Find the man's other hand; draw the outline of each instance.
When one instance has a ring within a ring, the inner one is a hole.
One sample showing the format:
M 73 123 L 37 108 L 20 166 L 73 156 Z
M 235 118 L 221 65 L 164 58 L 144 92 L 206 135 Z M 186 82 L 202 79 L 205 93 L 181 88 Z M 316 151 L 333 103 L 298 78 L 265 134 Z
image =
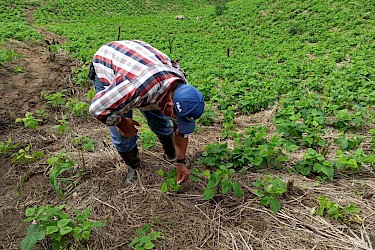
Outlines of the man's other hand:
M 140 125 L 137 121 L 131 120 L 133 119 L 121 117 L 121 120 L 116 124 L 117 128 L 121 135 L 128 138 L 137 135 L 138 131 L 138 129 L 134 126 L 140 126 Z
M 177 184 L 180 184 L 187 180 L 189 176 L 190 172 L 186 165 L 181 163 L 177 163 L 176 166 L 177 175 L 176 180 Z

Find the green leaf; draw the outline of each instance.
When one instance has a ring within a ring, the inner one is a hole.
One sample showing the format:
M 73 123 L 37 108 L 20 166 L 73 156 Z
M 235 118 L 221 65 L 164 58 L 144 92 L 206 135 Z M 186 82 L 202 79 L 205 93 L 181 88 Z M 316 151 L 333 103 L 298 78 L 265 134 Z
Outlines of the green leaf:
M 27 230 L 26 237 L 22 240 L 21 245 L 21 250 L 31 250 L 36 244 L 38 240 L 43 240 L 45 236 L 45 234 L 44 230 L 40 225 L 36 224 L 31 224 L 28 228 Z
M 84 231 L 82 233 L 82 238 L 88 240 L 89 240 L 90 236 L 90 231 L 88 230 Z
M 207 186 L 204 190 L 203 199 L 205 200 L 209 200 L 213 198 L 215 194 L 215 190 L 210 188 L 207 188 Z
M 232 189 L 232 182 L 229 180 L 223 180 L 221 184 L 222 192 L 224 194 L 225 194 Z
M 156 174 L 161 177 L 164 177 L 165 173 L 164 174 L 164 170 L 160 169 L 157 171 L 156 170 Z
M 78 227 L 75 227 L 73 232 L 75 236 L 79 234 L 83 231 L 82 228 L 77 226 Z
M 212 173 L 214 174 L 211 174 L 210 178 L 206 187 L 206 188 L 210 189 L 215 188 L 218 184 L 220 180 L 220 178 L 216 173 Z
M 151 242 L 146 242 L 148 243 L 145 243 L 143 247 L 145 248 L 143 249 L 153 249 L 155 245 Z
M 136 238 L 129 243 L 128 247 L 132 247 L 140 241 L 140 240 L 138 237 Z
M 329 177 L 329 178 L 332 182 L 334 175 L 334 171 L 333 167 L 327 166 L 322 166 L 322 169 L 321 169 L 324 174 Z
M 56 226 L 48 226 L 46 229 L 46 234 L 49 235 L 59 231 L 59 228 Z
M 140 238 L 140 242 L 143 243 L 151 242 L 151 240 L 149 236 L 143 236 Z
M 158 236 L 159 238 L 161 234 L 160 232 L 151 232 L 149 235 L 152 241 L 153 240 L 157 240 Z
M 336 141 L 336 143 L 340 148 L 342 150 L 346 149 L 349 145 L 349 141 L 343 136 L 344 137 L 339 137 Z
M 61 219 L 57 222 L 57 226 L 60 228 L 62 228 L 66 226 L 70 223 L 71 219 Z
M 244 193 L 240 185 L 241 184 L 235 183 L 237 182 L 232 182 L 232 187 L 234 194 L 238 197 L 240 197 L 244 195 Z
M 167 182 L 163 182 L 161 186 L 161 191 L 164 193 L 166 193 L 168 189 L 168 187 L 166 183 Z
M 93 228 L 96 227 L 94 228 L 98 227 L 102 227 L 106 225 L 105 224 L 99 221 L 94 221 L 93 223 L 92 221 L 91 227 Z
M 31 235 L 27 236 L 22 240 L 21 245 L 21 250 L 32 250 L 36 244 L 37 243 L 37 239 L 34 235 Z
M 358 214 L 362 211 L 360 210 L 362 209 L 358 208 L 352 204 L 349 205 L 343 208 L 343 212 L 346 214 Z
M 25 215 L 28 217 L 33 216 L 35 213 L 36 209 L 35 205 L 33 208 L 27 208 L 25 212 Z
M 89 221 L 84 221 L 82 224 L 82 229 L 85 230 L 89 229 L 91 225 L 91 222 Z
M 278 213 L 281 208 L 281 204 L 278 199 L 274 198 L 273 197 L 270 201 L 270 207 L 274 214 Z
M 65 235 L 71 232 L 72 230 L 73 232 L 73 228 L 68 226 L 61 228 L 60 231 L 60 235 Z

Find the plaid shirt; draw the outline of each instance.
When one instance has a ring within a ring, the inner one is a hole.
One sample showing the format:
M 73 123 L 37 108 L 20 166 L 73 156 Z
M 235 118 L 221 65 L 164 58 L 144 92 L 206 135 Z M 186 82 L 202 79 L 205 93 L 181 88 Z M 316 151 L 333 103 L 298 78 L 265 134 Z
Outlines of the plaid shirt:
M 133 41 L 119 41 L 111 42 L 101 47 L 96 53 L 93 58 L 93 63 L 96 75 L 101 84 L 106 87 L 104 90 L 96 94 L 92 101 L 89 112 L 102 122 L 108 125 L 114 125 L 121 114 L 125 113 L 134 108 L 147 109 L 159 109 L 158 104 L 172 86 L 176 80 L 187 83 L 184 73 L 177 63 L 173 61 L 166 55 L 145 42 L 135 40 Z

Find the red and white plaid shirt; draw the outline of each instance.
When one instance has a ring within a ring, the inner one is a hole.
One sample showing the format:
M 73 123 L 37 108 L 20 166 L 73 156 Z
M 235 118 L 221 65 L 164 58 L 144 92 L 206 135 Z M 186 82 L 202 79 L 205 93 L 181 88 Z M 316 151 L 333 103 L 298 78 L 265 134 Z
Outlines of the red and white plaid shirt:
M 158 109 L 157 105 L 167 92 L 176 80 L 187 83 L 184 73 L 177 63 L 173 61 L 166 55 L 145 42 L 136 40 L 132 41 L 117 41 L 111 42 L 101 47 L 96 53 L 93 58 L 93 63 L 98 79 L 105 88 L 104 90 L 96 94 L 92 101 L 89 112 L 102 122 L 108 125 L 114 125 L 121 114 L 125 113 L 134 108 L 147 109 Z

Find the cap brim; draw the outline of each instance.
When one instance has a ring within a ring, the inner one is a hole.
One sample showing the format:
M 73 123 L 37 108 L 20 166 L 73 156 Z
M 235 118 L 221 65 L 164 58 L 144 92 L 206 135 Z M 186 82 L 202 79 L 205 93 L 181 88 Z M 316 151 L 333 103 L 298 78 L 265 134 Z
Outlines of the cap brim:
M 177 119 L 177 123 L 178 129 L 181 133 L 186 135 L 189 134 L 193 133 L 195 129 L 195 120 L 189 122 L 178 117 Z

